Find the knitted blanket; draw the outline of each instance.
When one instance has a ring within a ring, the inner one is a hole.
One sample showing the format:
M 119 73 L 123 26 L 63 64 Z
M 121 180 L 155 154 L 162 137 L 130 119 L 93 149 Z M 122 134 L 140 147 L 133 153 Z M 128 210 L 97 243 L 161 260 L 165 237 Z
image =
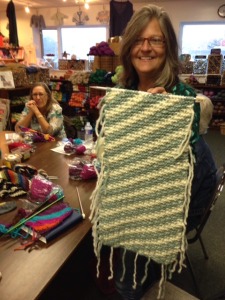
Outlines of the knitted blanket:
M 98 179 L 96 187 L 91 197 L 91 214 L 90 218 L 93 224 L 93 231 L 95 254 L 99 257 L 101 246 L 106 245 L 113 247 L 123 247 L 154 260 L 160 264 L 167 265 L 178 261 L 182 267 L 186 248 L 185 228 L 190 198 L 190 193 L 193 174 L 193 158 L 191 148 L 189 144 L 194 113 L 193 109 L 195 98 L 168 94 L 151 94 L 144 92 L 133 91 L 113 88 L 109 90 L 103 100 L 100 116 L 96 125 L 97 142 L 96 149 L 97 157 L 101 164 L 101 170 L 98 174 Z

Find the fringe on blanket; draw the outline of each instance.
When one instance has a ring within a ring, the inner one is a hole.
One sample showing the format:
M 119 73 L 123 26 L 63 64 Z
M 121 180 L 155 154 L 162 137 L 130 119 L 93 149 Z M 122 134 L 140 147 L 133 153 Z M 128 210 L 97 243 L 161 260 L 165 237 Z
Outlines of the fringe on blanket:
M 97 276 L 99 276 L 100 256 L 100 252 L 104 242 L 99 236 L 100 216 L 99 211 L 101 211 L 102 202 L 98 200 L 107 192 L 107 187 L 110 171 L 105 163 L 105 136 L 106 134 L 105 129 L 107 125 L 106 120 L 106 112 L 107 104 L 103 104 L 101 109 L 99 118 L 96 124 L 96 134 L 97 136 L 96 151 L 98 159 L 101 163 L 101 168 L 99 173 L 97 169 L 96 171 L 98 176 L 96 187 L 91 196 L 91 210 L 90 219 L 93 225 L 92 231 L 94 239 L 94 251 L 98 261 L 97 268 Z M 162 299 L 164 296 L 166 279 L 171 277 L 173 272 L 178 268 L 178 272 L 181 272 L 182 268 L 184 265 L 185 255 L 187 247 L 186 232 L 186 227 L 191 191 L 191 185 L 193 177 L 194 158 L 190 144 L 190 140 L 192 132 L 192 125 L 194 118 L 194 111 L 193 109 L 189 116 L 189 123 L 186 129 L 186 133 L 181 144 L 180 144 L 175 160 L 176 160 L 185 153 L 189 159 L 189 163 L 187 173 L 188 173 L 184 190 L 183 201 L 183 209 L 184 213 L 180 246 L 180 250 L 177 256 L 177 259 L 171 263 L 167 264 L 161 263 L 161 278 L 159 285 L 158 299 Z M 112 264 L 113 260 L 113 250 L 115 246 L 111 246 L 110 263 L 110 274 L 109 279 L 113 278 L 113 268 Z M 133 276 L 133 288 L 136 288 L 136 264 L 139 253 L 137 251 L 135 258 L 135 268 Z M 143 283 L 146 279 L 148 266 L 151 260 L 149 256 L 145 268 L 145 274 L 142 280 Z M 123 280 L 126 271 L 125 264 L 123 266 L 123 274 L 120 280 Z M 117 95 L 113 94 L 108 96 L 112 98 Z M 119 89 L 120 95 L 124 90 Z M 126 248 L 123 252 L 125 257 Z M 113 89 L 115 94 L 117 89 Z M 192 101 L 194 102 L 193 97 Z

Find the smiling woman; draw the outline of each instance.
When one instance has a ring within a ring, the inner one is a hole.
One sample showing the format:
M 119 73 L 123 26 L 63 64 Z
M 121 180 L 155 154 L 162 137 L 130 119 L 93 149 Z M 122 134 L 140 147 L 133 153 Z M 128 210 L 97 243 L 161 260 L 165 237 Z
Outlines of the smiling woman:
M 190 206 L 182 212 L 184 218 L 188 217 L 184 223 L 188 225 L 182 227 L 184 239 L 186 230 L 192 228 L 194 219 L 188 208 L 198 209 L 199 221 L 202 213 L 210 200 L 216 181 L 216 169 L 212 154 L 199 129 L 201 119 L 205 117 L 208 109 L 212 112 L 212 105 L 211 100 L 207 98 L 205 107 L 199 105 L 193 98 L 197 96 L 195 90 L 179 80 L 179 63 L 177 38 L 171 21 L 166 11 L 161 7 L 149 4 L 134 13 L 125 30 L 121 45 L 121 61 L 123 72 L 119 80 L 119 88 L 123 88 L 129 98 L 123 97 L 123 90 L 120 89 L 116 97 L 109 96 L 110 106 L 115 113 L 110 114 L 110 110 L 107 106 L 107 96 L 100 114 L 102 128 L 109 134 L 115 131 L 106 130 L 107 125 L 103 122 L 105 118 L 120 117 L 121 123 L 116 120 L 117 124 L 126 124 L 126 131 L 123 135 L 124 143 L 138 140 L 140 133 L 138 126 L 141 121 L 149 126 L 141 132 L 147 135 L 142 138 L 146 147 L 144 161 L 151 157 L 149 165 L 160 174 L 166 172 L 162 162 L 165 157 L 170 157 L 174 139 L 183 131 L 182 126 L 176 129 L 172 139 L 167 139 L 170 135 L 168 130 L 169 125 L 178 118 L 181 125 L 180 113 L 176 110 L 188 100 L 192 99 L 193 106 L 191 108 L 190 135 L 184 151 L 190 150 L 189 163 L 193 162 L 192 176 L 189 196 Z M 143 293 L 144 279 L 148 285 L 159 279 L 158 272 L 159 265 L 154 263 L 154 258 L 149 262 L 146 255 L 140 255 L 140 248 L 137 255 L 129 246 L 124 246 L 125 243 L 130 244 L 130 237 L 125 241 L 116 241 L 117 245 L 121 245 L 120 259 L 115 269 L 116 287 L 119 293 L 126 299 L 140 299 Z M 150 192 L 146 203 L 143 207 L 144 196 L 140 199 L 143 211 L 155 205 L 159 200 L 161 206 L 166 196 L 160 198 L 158 192 L 162 188 L 155 182 L 154 190 L 158 191 L 156 196 Z M 159 223 L 159 218 L 154 218 L 155 222 L 148 222 L 151 214 L 146 218 L 145 226 L 141 226 L 141 218 L 137 218 L 135 225 L 135 233 L 140 227 L 144 228 L 143 232 L 153 232 Z M 149 93 L 165 100 L 162 104 L 157 103 L 154 108 L 154 100 L 144 102 L 144 96 Z M 158 250 L 162 255 L 164 249 L 160 244 L 162 231 L 156 229 L 157 234 L 160 238 L 149 247 L 152 252 L 155 244 Z M 128 225 L 129 216 L 126 214 L 129 200 L 124 207 L 123 217 Z M 113 166 L 113 170 L 117 170 L 117 178 L 124 180 L 122 170 Z M 115 201 L 123 201 L 126 193 L 121 192 L 119 184 L 120 193 Z M 156 155 L 151 155 L 151 147 L 155 141 L 157 151 Z M 176 95 L 182 102 L 178 105 L 173 103 L 172 98 Z M 167 148 L 160 156 L 159 147 L 165 143 Z M 138 187 L 146 184 L 146 177 L 138 182 Z M 129 127 L 130 123 L 134 134 L 134 138 L 130 137 Z M 140 163 L 142 158 L 139 152 L 136 157 L 136 162 Z M 168 124 L 165 133 L 160 132 L 164 124 Z M 162 226 L 163 230 L 171 227 L 172 219 L 167 226 Z M 110 174 L 110 169 L 106 161 L 104 167 Z M 142 168 L 141 172 L 145 174 L 147 170 L 141 162 Z M 169 117 L 169 106 L 172 106 L 173 113 Z M 139 246 L 141 242 L 134 243 L 132 234 L 132 245 Z M 172 185 L 172 181 L 166 188 L 165 195 Z M 113 232 L 115 221 L 112 228 L 108 227 L 108 232 Z M 172 248 L 166 246 L 168 256 Z M 159 127 L 156 121 L 162 116 Z M 133 92 L 136 92 L 134 99 L 130 98 Z M 151 178 L 147 186 L 151 186 L 153 178 Z M 168 271 L 162 267 L 162 275 Z M 140 103 L 144 106 L 140 109 L 137 108 Z M 165 215 L 172 213 L 170 208 Z M 111 141 L 109 136 L 104 142 Z M 95 218 L 101 222 L 104 218 Z M 150 143 L 147 142 L 147 137 L 150 137 Z M 117 187 L 115 181 L 113 181 L 115 189 Z M 161 163 L 158 166 L 154 160 Z M 107 124 L 114 124 L 108 120 Z M 134 205 L 138 205 L 137 198 Z M 94 228 L 101 228 L 99 224 Z M 185 172 L 182 181 L 188 172 Z M 159 258 L 156 263 L 161 263 Z M 152 109 L 152 115 L 148 114 Z M 116 131 L 116 125 L 112 129 Z M 97 145 L 101 146 L 101 140 Z M 128 183 L 134 183 L 133 179 Z M 96 195 L 101 194 L 97 190 Z M 176 268 L 174 263 L 172 270 Z M 115 138 L 117 131 L 112 137 Z M 133 121 L 139 123 L 134 125 Z M 126 111 L 130 109 L 130 114 Z M 99 137 L 102 138 L 101 131 Z M 141 241 L 145 240 L 141 236 Z M 106 185 L 110 184 L 110 180 Z M 113 104 L 116 100 L 116 105 Z

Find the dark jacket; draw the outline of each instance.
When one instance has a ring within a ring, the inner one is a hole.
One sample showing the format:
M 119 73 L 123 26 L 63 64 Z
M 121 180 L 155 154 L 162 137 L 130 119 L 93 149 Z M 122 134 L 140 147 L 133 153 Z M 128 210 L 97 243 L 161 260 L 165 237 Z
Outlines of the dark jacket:
M 201 218 L 211 199 L 215 189 L 216 183 L 216 173 L 217 169 L 215 163 L 212 153 L 208 145 L 204 140 L 203 136 L 200 136 L 197 142 L 193 144 L 193 152 L 195 156 L 194 171 L 194 175 L 192 183 L 191 197 L 189 209 L 189 213 L 187 225 L 187 231 L 192 230 L 200 222 Z

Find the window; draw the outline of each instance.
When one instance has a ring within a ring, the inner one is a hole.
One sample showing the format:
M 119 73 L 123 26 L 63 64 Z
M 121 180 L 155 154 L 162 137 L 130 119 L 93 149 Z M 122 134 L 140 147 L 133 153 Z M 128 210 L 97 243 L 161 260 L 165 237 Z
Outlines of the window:
M 44 29 L 46 30 L 42 30 L 42 34 L 43 50 L 43 56 L 45 56 L 49 54 L 53 54 L 54 56 L 58 57 L 58 37 L 57 30 L 49 29 L 50 30 Z
M 196 55 L 209 55 L 212 48 L 220 48 L 223 55 L 225 55 L 225 23 L 217 22 L 200 22 L 196 23 L 181 23 L 180 38 L 181 54 L 190 54 L 193 61 Z
M 76 55 L 77 59 L 88 59 L 87 54 L 89 53 L 90 47 L 95 46 L 98 42 L 100 43 L 102 41 L 106 41 L 107 36 L 106 29 L 108 29 L 104 26 L 105 27 L 84 27 L 66 28 L 62 28 L 61 30 L 62 42 L 62 50 L 65 51 L 71 55 Z
M 77 59 L 88 59 L 88 55 L 90 47 L 95 46 L 99 42 L 108 40 L 108 26 L 84 26 L 80 27 L 76 26 L 77 27 L 64 27 L 55 29 L 42 29 L 43 56 L 46 56 L 48 54 L 54 54 L 55 59 L 62 58 L 62 54 L 65 50 L 69 54 L 69 58 L 72 55 L 76 55 Z

